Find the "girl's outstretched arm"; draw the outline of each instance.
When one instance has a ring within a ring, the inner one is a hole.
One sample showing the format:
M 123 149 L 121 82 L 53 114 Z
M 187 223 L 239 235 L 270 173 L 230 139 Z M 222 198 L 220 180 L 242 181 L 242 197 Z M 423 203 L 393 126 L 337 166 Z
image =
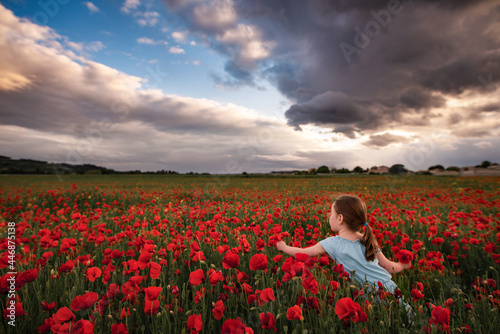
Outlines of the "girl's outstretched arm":
M 411 263 L 405 264 L 388 260 L 382 252 L 377 253 L 377 258 L 379 262 L 379 265 L 386 269 L 389 273 L 394 274 L 399 272 L 405 269 L 409 269 L 411 267 Z
M 294 247 L 286 245 L 286 243 L 282 241 L 279 241 L 276 245 L 277 249 L 291 256 L 295 256 L 295 254 L 299 253 L 306 254 L 311 257 L 324 253 L 325 251 L 321 244 L 319 243 L 313 246 L 305 248 Z

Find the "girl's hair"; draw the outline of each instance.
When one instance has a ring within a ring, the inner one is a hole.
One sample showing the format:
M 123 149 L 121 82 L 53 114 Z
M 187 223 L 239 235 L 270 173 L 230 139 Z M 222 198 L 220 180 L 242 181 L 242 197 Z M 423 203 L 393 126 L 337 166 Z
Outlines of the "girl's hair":
M 342 195 L 335 200 L 334 205 L 335 213 L 343 215 L 343 220 L 351 231 L 360 231 L 367 221 L 367 210 L 365 202 L 358 197 L 350 195 Z M 365 229 L 361 242 L 365 247 L 365 257 L 367 261 L 374 261 L 378 248 L 378 244 L 370 226 L 366 224 Z

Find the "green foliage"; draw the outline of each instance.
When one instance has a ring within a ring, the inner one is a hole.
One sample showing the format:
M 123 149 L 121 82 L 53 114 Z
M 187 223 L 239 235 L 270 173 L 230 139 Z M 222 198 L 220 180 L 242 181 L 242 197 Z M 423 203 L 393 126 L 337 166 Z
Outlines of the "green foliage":
M 404 168 L 404 165 L 400 164 L 395 164 L 389 168 L 389 173 L 394 174 L 402 174 L 407 173 L 407 169 Z
M 430 166 L 428 169 L 429 171 L 433 170 L 437 170 L 435 169 L 443 171 L 446 169 L 441 165 L 432 165 L 434 166 Z
M 362 167 L 358 166 L 356 166 L 353 170 L 352 172 L 355 173 L 363 173 L 364 171 Z
M 330 168 L 325 165 L 323 165 L 319 167 L 318 166 L 317 173 L 323 173 L 327 174 L 330 173 Z

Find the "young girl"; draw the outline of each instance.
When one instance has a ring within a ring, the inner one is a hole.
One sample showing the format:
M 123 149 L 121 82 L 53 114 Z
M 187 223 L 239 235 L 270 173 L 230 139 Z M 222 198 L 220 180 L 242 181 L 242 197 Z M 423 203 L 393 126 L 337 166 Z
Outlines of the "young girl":
M 370 227 L 366 221 L 367 215 L 366 205 L 359 197 L 348 195 L 342 195 L 336 199 L 331 208 L 329 223 L 332 230 L 338 232 L 337 236 L 326 238 L 315 245 L 307 248 L 300 248 L 288 246 L 283 241 L 277 242 L 277 249 L 291 256 L 302 253 L 313 256 L 326 252 L 338 263 L 342 264 L 351 277 L 361 284 L 368 283 L 376 288 L 380 281 L 388 292 L 394 293 L 397 287 L 391 279 L 391 274 L 410 268 L 412 264 L 404 264 L 388 260 L 380 250 Z M 365 234 L 358 232 L 365 226 Z

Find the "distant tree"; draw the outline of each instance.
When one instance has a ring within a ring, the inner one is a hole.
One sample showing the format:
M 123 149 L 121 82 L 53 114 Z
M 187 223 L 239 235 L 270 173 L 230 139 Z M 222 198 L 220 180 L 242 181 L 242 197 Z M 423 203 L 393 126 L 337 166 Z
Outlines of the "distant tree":
M 483 168 L 486 168 L 490 166 L 491 166 L 491 162 L 489 161 L 484 161 L 481 163 L 481 167 Z
M 355 173 L 363 173 L 364 171 L 362 167 L 358 166 L 356 166 L 353 170 L 352 172 Z
M 403 174 L 407 172 L 407 169 L 404 168 L 404 165 L 400 164 L 395 164 L 389 168 L 389 173 L 394 174 Z
M 428 171 L 438 169 L 442 171 L 446 169 L 441 165 L 433 165 L 435 166 L 431 166 L 427 169 L 430 170 Z
M 323 165 L 319 167 L 318 168 L 316 171 L 318 173 L 323 173 L 327 174 L 330 173 L 330 168 L 325 165 Z
M 340 174 L 344 173 L 348 174 L 346 173 L 350 173 L 349 169 L 345 168 L 340 168 L 342 169 L 337 169 L 336 168 L 335 173 L 340 173 Z
M 455 166 L 449 166 L 451 167 L 447 167 L 446 170 L 447 171 L 455 171 L 459 172 L 460 170 L 460 168 Z
M 378 167 L 377 166 L 373 166 L 369 169 L 378 169 Z

